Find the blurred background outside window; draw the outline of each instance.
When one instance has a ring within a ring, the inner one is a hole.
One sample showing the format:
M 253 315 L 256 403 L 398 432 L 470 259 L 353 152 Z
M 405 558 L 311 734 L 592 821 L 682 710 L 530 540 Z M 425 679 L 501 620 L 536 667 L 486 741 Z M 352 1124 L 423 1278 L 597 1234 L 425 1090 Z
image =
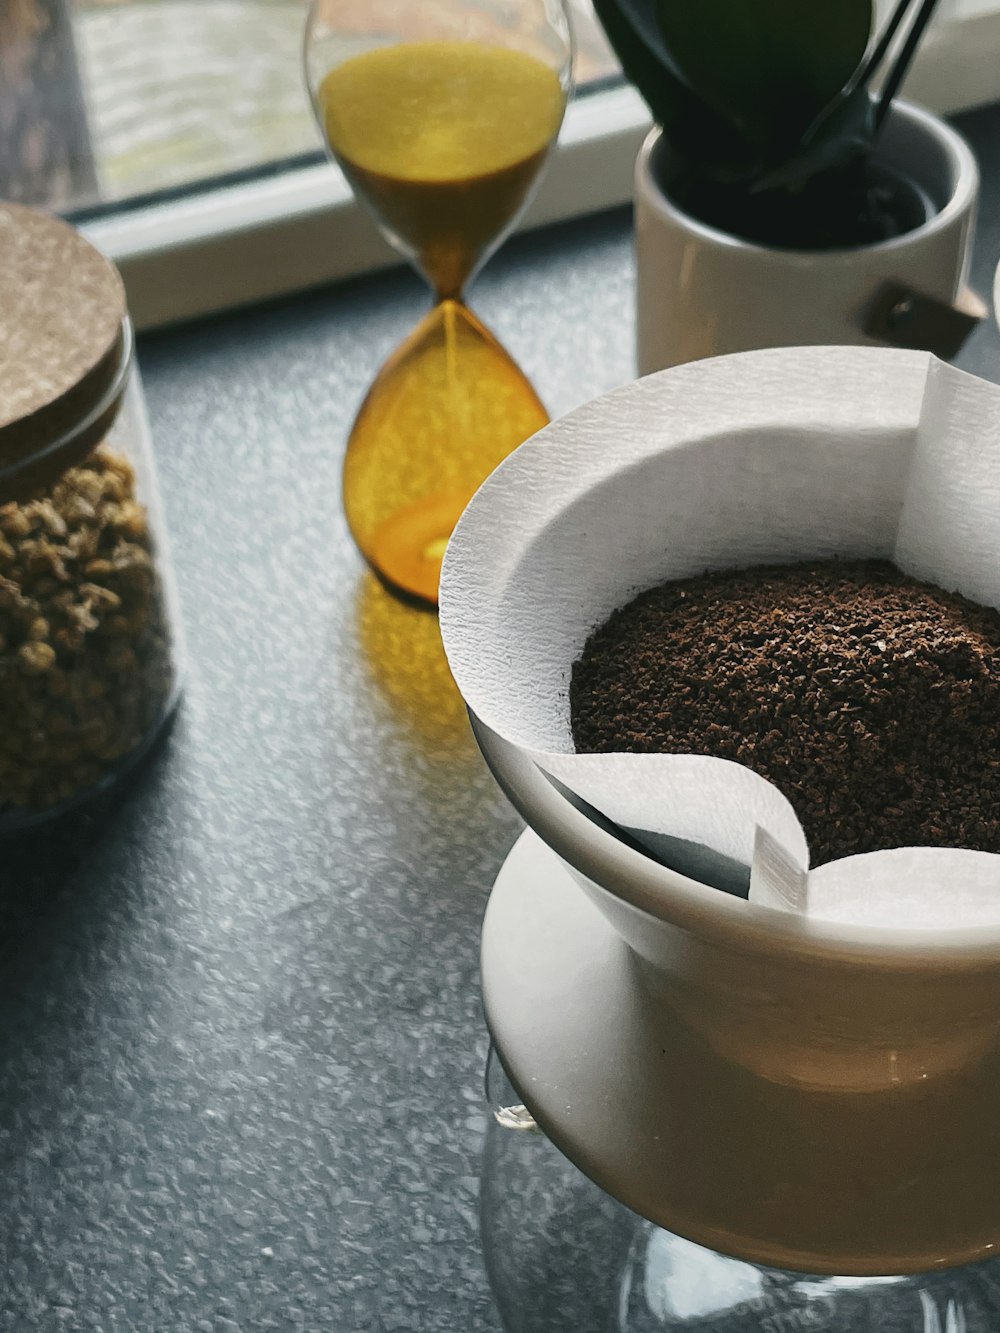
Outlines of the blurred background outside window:
M 300 52 L 307 0 L 0 0 L 0 196 L 64 212 L 91 229 L 94 239 L 124 265 L 142 323 L 155 323 L 365 269 L 389 257 L 370 246 L 345 187 L 325 159 L 304 90 Z M 578 42 L 577 91 L 559 151 L 567 162 L 551 165 L 532 222 L 625 202 L 630 196 L 630 161 L 646 127 L 646 111 L 626 88 L 587 0 L 569 0 Z M 1000 0 L 942 0 L 935 24 L 906 90 L 938 110 L 948 111 L 1000 98 Z M 303 224 L 295 234 L 296 260 L 281 259 L 279 232 L 283 214 L 301 219 L 326 209 L 327 233 L 309 261 L 310 238 Z M 218 274 L 221 242 L 239 236 L 227 287 Z M 175 262 L 170 272 L 149 269 L 169 249 Z M 197 281 L 203 293 L 184 302 L 176 291 Z M 340 255 L 333 262 L 330 228 L 340 228 Z M 419 0 L 416 12 L 432 14 L 436 0 Z M 883 14 L 894 0 L 878 0 Z
M 0 5 L 0 196 L 72 212 L 87 211 L 296 165 L 323 154 L 306 96 L 300 64 L 306 0 L 1 0 Z M 582 90 L 600 85 L 615 75 L 615 64 L 590 10 L 589 0 L 571 0 L 579 48 L 577 79 Z M 435 0 L 422 0 L 417 9 L 432 15 Z

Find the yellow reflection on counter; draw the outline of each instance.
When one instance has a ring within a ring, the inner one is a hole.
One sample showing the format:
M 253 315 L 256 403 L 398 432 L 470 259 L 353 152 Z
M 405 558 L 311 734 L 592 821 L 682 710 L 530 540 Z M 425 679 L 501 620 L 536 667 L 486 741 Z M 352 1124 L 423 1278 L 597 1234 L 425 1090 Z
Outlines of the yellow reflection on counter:
M 362 658 L 377 688 L 399 722 L 437 754 L 471 757 L 475 752 L 465 705 L 450 673 L 441 639 L 437 616 L 433 612 L 405 604 L 390 594 L 374 575 L 367 571 L 358 584 L 356 607 L 358 639 Z

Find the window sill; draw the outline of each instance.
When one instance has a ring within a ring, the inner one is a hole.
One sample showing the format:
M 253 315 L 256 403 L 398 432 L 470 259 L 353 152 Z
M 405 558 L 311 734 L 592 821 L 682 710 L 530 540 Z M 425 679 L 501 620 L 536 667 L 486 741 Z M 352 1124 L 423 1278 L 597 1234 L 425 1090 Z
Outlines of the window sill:
M 148 329 L 243 305 L 399 263 L 338 171 L 325 161 L 239 184 L 205 190 L 181 199 L 131 208 L 85 223 L 82 229 L 122 270 L 136 327 Z M 573 103 L 536 197 L 519 226 L 524 229 L 627 203 L 632 197 L 632 163 L 651 122 L 644 104 L 630 87 L 617 87 L 584 95 Z M 905 88 L 906 95 L 942 113 L 951 113 L 996 99 L 998 90 L 996 51 L 1000 49 L 1000 11 L 954 21 L 929 35 Z
M 82 231 L 120 266 L 128 291 L 130 308 L 137 328 L 145 330 L 399 263 L 399 257 L 378 234 L 365 208 L 357 203 L 341 173 L 325 161 L 258 180 L 199 193 L 183 199 L 130 209 L 82 225 Z M 619 87 L 586 95 L 571 105 L 559 140 L 535 197 L 519 227 L 524 229 L 622 204 L 631 197 L 633 161 L 650 124 L 648 110 L 631 88 Z

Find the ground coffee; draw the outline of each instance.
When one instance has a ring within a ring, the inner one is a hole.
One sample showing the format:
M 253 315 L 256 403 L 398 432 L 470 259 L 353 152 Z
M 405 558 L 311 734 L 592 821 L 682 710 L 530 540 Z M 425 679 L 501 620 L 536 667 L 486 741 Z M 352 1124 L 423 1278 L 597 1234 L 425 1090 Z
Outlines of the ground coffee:
M 808 837 L 813 865 L 845 855 L 904 845 L 959 846 L 1000 853 L 1000 613 L 901 574 L 889 561 L 823 561 L 713 573 L 648 590 L 619 610 L 590 637 L 572 671 L 570 694 L 572 732 L 577 752 L 674 752 L 712 755 L 739 761 L 773 782 L 792 801 Z

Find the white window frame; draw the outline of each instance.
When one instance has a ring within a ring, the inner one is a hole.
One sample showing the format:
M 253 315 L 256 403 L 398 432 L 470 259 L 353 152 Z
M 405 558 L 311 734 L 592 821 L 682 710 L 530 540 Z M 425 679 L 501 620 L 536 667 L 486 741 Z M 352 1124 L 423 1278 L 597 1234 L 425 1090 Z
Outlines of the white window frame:
M 399 263 L 333 164 L 318 163 L 235 185 L 210 187 L 177 200 L 121 209 L 84 225 L 82 230 L 118 264 L 123 274 L 136 327 L 147 329 L 238 306 Z M 520 225 L 524 229 L 628 203 L 632 196 L 632 163 L 651 122 L 644 104 L 632 88 L 620 86 L 581 94 L 572 104 L 537 194 Z M 906 95 L 944 114 L 1000 99 L 1000 5 L 996 11 L 955 18 L 930 30 L 904 88 Z

